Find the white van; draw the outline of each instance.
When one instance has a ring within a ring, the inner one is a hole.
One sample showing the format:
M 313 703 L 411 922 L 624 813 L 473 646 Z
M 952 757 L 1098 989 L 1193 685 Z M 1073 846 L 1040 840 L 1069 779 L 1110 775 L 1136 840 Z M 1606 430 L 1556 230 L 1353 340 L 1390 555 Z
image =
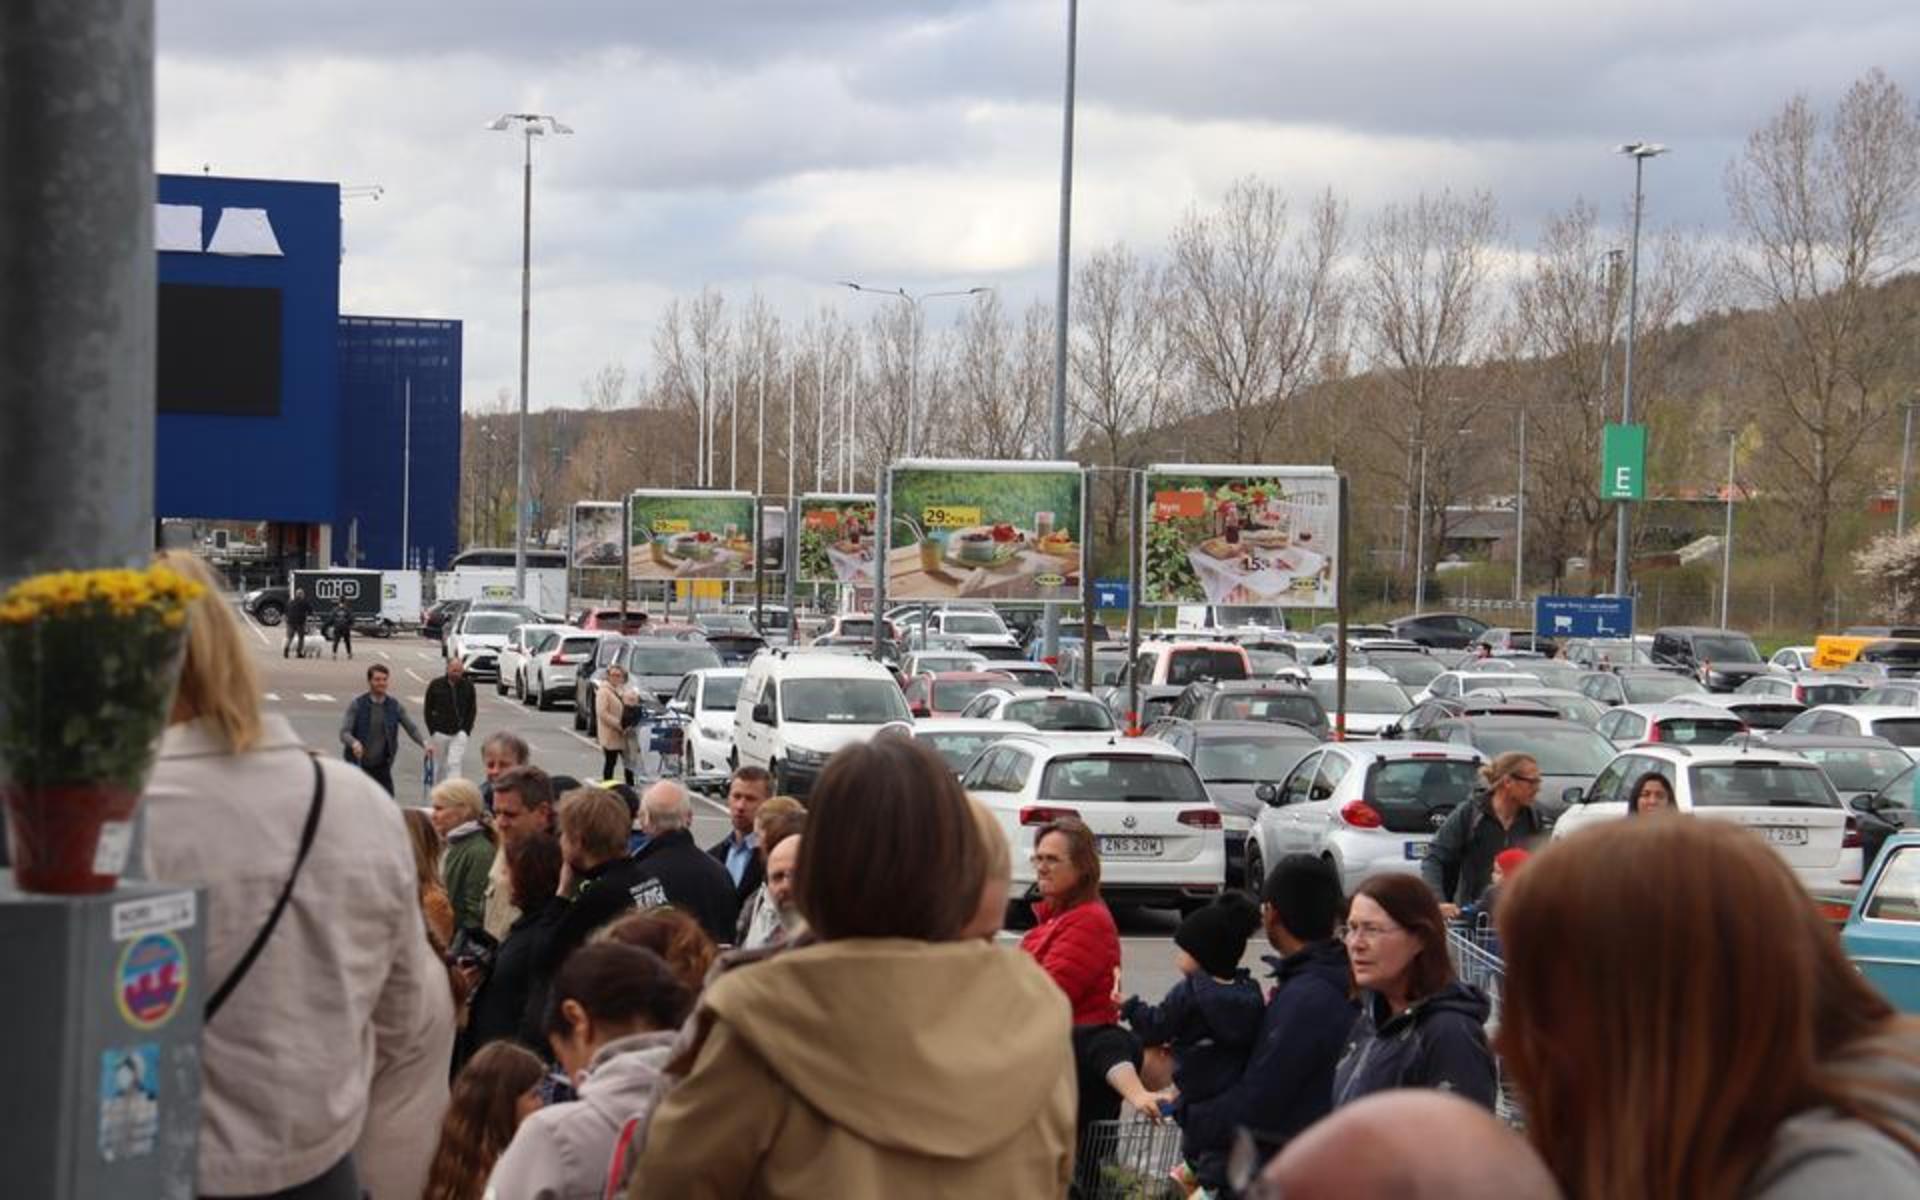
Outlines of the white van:
M 887 725 L 898 725 L 909 731 L 913 720 L 898 682 L 886 667 L 863 657 L 799 650 L 771 649 L 758 654 L 750 664 L 735 707 L 734 765 L 758 765 L 772 773 L 775 794 L 805 795 L 830 755 L 842 746 L 868 740 Z

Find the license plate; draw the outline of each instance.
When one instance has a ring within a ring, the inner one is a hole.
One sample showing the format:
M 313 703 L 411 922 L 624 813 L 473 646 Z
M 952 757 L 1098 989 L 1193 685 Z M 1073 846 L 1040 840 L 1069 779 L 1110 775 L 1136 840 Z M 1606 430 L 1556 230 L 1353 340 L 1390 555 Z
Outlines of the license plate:
M 1409 860 L 1418 860 L 1427 857 L 1430 849 L 1430 843 L 1410 842 L 1404 844 L 1404 850 L 1405 858 Z
M 1805 846 L 1808 842 L 1808 831 L 1803 827 L 1778 827 L 1768 826 L 1761 829 L 1766 841 L 1773 845 L 1786 846 Z
M 1158 837 L 1124 836 L 1103 837 L 1098 838 L 1100 852 L 1103 857 L 1130 858 L 1159 857 L 1162 853 L 1162 839 Z

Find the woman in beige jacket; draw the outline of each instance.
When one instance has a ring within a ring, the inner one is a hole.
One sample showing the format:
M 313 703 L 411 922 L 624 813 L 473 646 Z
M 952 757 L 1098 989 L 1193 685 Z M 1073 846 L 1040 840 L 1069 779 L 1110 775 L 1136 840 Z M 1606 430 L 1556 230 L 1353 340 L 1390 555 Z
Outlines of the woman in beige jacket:
M 713 980 L 695 1014 L 694 1039 L 669 1070 L 685 1075 L 655 1110 L 628 1194 L 630 1198 L 886 1196 L 941 1197 L 1062 1197 L 1071 1177 L 1075 1092 L 1067 1001 L 1044 973 L 1020 951 L 963 936 L 978 906 L 989 857 L 955 777 L 935 753 L 906 738 L 883 738 L 837 751 L 814 787 L 798 865 L 797 900 L 819 942 L 733 969 Z
M 606 672 L 605 685 L 595 691 L 595 735 L 604 755 L 600 778 L 611 779 L 616 765 L 624 764 L 625 783 L 632 785 L 635 781 L 635 771 L 641 760 L 636 730 L 627 728 L 623 722 L 626 706 L 642 703 L 638 691 L 629 684 L 627 671 L 619 665 L 611 665 Z
M 207 996 L 226 979 L 266 921 L 291 871 L 320 773 L 325 797 L 314 840 L 284 914 L 251 968 L 204 1030 L 197 1194 L 203 1197 L 267 1196 L 300 1187 L 303 1195 L 411 1199 L 420 1195 L 446 1099 L 454 1017 L 447 975 L 428 944 L 415 888 L 415 868 L 399 808 L 369 776 L 333 756 L 311 757 L 284 718 L 258 712 L 260 689 L 234 618 L 214 579 L 190 555 L 168 554 L 168 565 L 209 587 L 189 614 L 187 655 L 172 717 L 144 801 L 144 862 L 149 878 L 207 888 Z

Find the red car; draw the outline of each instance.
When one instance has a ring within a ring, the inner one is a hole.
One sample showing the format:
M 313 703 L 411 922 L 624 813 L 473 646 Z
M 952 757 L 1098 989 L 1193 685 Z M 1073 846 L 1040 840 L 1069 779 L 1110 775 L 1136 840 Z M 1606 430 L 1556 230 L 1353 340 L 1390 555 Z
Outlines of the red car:
M 988 671 L 924 673 L 915 676 L 905 685 L 905 696 L 911 713 L 917 717 L 941 717 L 956 716 L 976 696 L 988 688 L 1008 686 L 1008 677 L 1002 673 Z
M 629 609 L 623 618 L 620 608 L 589 610 L 582 612 L 575 622 L 576 626 L 582 629 L 631 635 L 648 631 L 648 615 L 640 609 Z

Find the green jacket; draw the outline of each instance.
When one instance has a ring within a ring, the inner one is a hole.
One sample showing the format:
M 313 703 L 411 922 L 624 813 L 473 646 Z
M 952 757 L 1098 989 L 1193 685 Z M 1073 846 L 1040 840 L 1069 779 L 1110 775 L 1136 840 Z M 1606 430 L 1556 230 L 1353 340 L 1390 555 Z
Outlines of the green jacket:
M 453 908 L 455 929 L 483 926 L 486 887 L 495 852 L 494 844 L 478 825 L 470 824 L 464 833 L 457 830 L 451 837 L 442 862 L 442 875 L 446 891 Z

